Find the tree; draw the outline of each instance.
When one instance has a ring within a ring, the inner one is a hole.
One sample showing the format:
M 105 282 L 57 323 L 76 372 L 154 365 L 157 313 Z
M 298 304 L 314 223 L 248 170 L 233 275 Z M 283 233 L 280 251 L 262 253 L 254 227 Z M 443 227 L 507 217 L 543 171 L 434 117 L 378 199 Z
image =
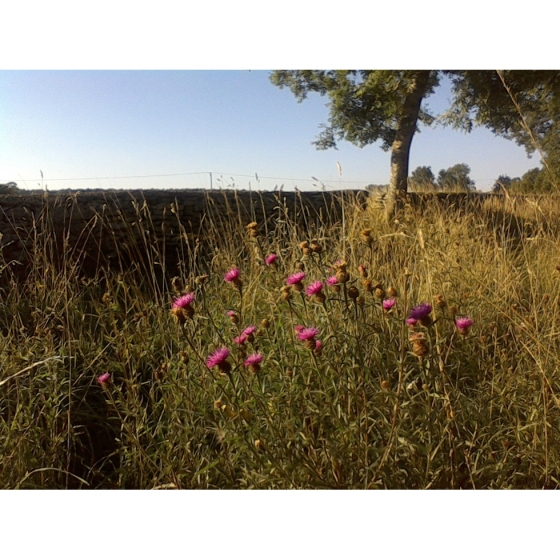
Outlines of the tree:
M 419 189 L 434 189 L 436 185 L 436 179 L 431 169 L 431 167 L 427 166 L 419 166 L 413 171 L 409 180 L 408 185 L 410 187 L 412 186 Z
M 420 122 L 429 126 L 435 120 L 422 105 L 423 100 L 433 93 L 443 75 L 449 76 L 453 84 L 454 99 L 451 107 L 440 121 L 470 132 L 474 125 L 487 126 L 496 134 L 512 139 L 522 144 L 530 151 L 530 135 L 525 130 L 517 108 L 511 97 L 510 92 L 527 114 L 529 124 L 536 129 L 534 133 L 548 150 L 557 145 L 560 155 L 560 141 L 554 142 L 551 130 L 558 130 L 557 109 L 560 103 L 560 71 L 505 71 L 499 74 L 495 71 L 417 71 L 333 70 L 328 71 L 298 70 L 273 71 L 270 77 L 273 84 L 281 88 L 288 87 L 300 103 L 313 91 L 329 98 L 329 125 L 322 125 L 323 130 L 314 143 L 318 149 L 336 148 L 336 142 L 343 139 L 362 147 L 380 140 L 382 149 L 391 151 L 390 185 L 386 202 L 386 217 L 393 215 L 398 194 L 407 192 L 408 167 L 411 142 Z
M 461 164 L 457 164 L 445 170 L 443 169 L 439 171 L 437 184 L 439 189 L 444 190 L 458 190 L 467 192 L 475 189 L 475 182 L 469 177 L 470 171 L 470 167 L 463 163 Z

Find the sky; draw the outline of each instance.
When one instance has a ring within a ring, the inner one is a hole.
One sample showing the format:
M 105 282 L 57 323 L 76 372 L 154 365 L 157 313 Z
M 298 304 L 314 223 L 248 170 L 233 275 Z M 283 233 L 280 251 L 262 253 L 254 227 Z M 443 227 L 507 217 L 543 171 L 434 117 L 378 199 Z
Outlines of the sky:
M 312 143 L 320 131 L 319 124 L 328 122 L 327 98 L 314 94 L 300 104 L 287 88 L 281 90 L 269 81 L 270 71 L 226 70 L 125 71 L 73 70 L 0 70 L 0 182 L 16 181 L 21 188 L 37 188 L 41 182 L 51 190 L 61 188 L 172 188 L 235 186 L 241 188 L 272 189 L 283 184 L 285 189 L 337 188 L 362 188 L 369 184 L 389 183 L 389 153 L 382 150 L 379 143 L 360 148 L 345 141 L 338 142 L 338 150 L 318 151 Z M 495 136 L 487 129 L 479 128 L 468 134 L 440 126 L 433 128 L 423 127 L 413 140 L 410 161 L 410 171 L 421 165 L 431 166 L 434 173 L 458 163 L 466 163 L 479 190 L 489 190 L 499 175 L 520 176 L 529 169 L 540 165 L 538 155 L 529 160 L 524 150 L 513 142 Z M 451 98 L 449 83 L 444 81 L 434 95 L 426 99 L 429 108 L 437 115 L 447 107 Z

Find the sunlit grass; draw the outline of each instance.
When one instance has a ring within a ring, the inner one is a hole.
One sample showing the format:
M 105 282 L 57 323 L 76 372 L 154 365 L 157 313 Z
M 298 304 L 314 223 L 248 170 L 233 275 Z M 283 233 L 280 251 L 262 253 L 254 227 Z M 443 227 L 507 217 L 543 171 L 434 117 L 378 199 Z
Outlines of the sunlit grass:
M 387 224 L 375 209 L 346 202 L 344 223 L 295 223 L 279 212 L 275 227 L 212 215 L 204 230 L 209 244 L 191 270 L 181 278 L 141 281 L 135 272 L 99 272 L 95 279 L 83 279 L 74 274 L 70 257 L 61 275 L 50 266 L 48 238 L 37 238 L 35 271 L 25 283 L 13 281 L 3 294 L 0 315 L 0 436 L 3 442 L 0 482 L 2 488 L 519 488 L 557 487 L 559 483 L 558 380 L 560 322 L 557 259 L 559 243 L 557 199 L 493 199 L 478 205 L 445 204 L 432 198 L 418 205 L 407 205 L 394 223 Z

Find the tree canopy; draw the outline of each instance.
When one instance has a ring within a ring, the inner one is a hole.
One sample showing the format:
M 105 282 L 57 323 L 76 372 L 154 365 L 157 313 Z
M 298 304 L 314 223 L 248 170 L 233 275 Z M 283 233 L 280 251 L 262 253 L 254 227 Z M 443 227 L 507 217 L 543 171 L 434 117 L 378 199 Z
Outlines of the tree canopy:
M 453 101 L 449 109 L 438 121 L 469 132 L 475 125 L 486 126 L 496 134 L 515 141 L 531 153 L 537 144 L 543 152 L 560 161 L 560 122 L 560 71 L 457 71 L 417 70 L 411 71 L 363 70 L 280 70 L 272 72 L 270 78 L 273 84 L 281 88 L 288 87 L 300 103 L 312 92 L 329 97 L 329 123 L 321 125 L 321 131 L 314 143 L 318 149 L 335 148 L 338 141 L 345 140 L 361 147 L 380 141 L 382 150 L 391 150 L 391 174 L 387 212 L 392 213 L 397 193 L 407 191 L 409 154 L 412 139 L 420 123 L 431 125 L 437 117 L 429 113 L 422 102 L 432 94 L 445 74 L 452 80 Z

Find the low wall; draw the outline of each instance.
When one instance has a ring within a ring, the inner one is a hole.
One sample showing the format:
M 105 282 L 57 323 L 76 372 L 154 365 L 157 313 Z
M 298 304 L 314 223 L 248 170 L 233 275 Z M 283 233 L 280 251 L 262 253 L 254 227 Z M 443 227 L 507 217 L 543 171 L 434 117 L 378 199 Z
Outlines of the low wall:
M 128 191 L 94 190 L 80 191 L 66 190 L 49 192 L 37 191 L 24 191 L 0 195 L 0 281 L 10 275 L 10 271 L 18 277 L 25 276 L 41 258 L 44 265 L 45 256 L 54 267 L 62 267 L 66 258 L 80 263 L 80 271 L 88 275 L 92 274 L 101 267 L 121 268 L 143 260 L 148 254 L 164 256 L 165 263 L 159 263 L 165 273 L 176 274 L 180 260 L 186 258 L 184 247 L 198 238 L 204 238 L 205 223 L 210 219 L 240 220 L 245 224 L 253 220 L 261 224 L 265 221 L 272 226 L 278 218 L 289 218 L 297 222 L 334 221 L 340 219 L 340 203 L 343 197 L 365 205 L 368 200 L 366 191 L 322 192 L 280 192 L 181 190 L 136 190 Z

